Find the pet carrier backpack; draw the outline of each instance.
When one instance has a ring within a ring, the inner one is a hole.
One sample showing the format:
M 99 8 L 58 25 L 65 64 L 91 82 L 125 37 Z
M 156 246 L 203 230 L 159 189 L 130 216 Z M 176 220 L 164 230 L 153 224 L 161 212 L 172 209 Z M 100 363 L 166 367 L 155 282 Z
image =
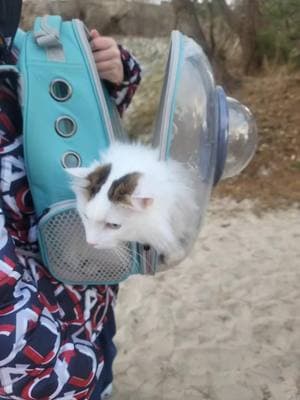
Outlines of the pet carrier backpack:
M 86 243 L 84 229 L 76 209 L 75 195 L 70 188 L 69 176 L 65 171 L 66 167 L 88 166 L 115 140 L 122 140 L 125 136 L 114 104 L 100 81 L 89 44 L 89 34 L 80 20 L 64 21 L 58 16 L 44 16 L 36 19 L 33 31 L 27 32 L 18 31 L 15 44 L 19 51 L 18 66 L 7 66 L 2 69 L 19 75 L 21 86 L 21 100 L 24 122 L 24 150 L 27 172 L 38 220 L 38 236 L 42 260 L 56 278 L 69 284 L 112 284 L 120 282 L 132 274 L 152 274 L 165 268 L 155 250 L 141 243 L 127 243 L 127 257 L 119 258 L 115 251 L 94 249 Z M 169 54 L 159 108 L 156 119 L 153 145 L 160 148 L 160 159 L 171 157 L 187 164 L 194 170 L 198 187 L 199 214 L 195 216 L 193 234 L 189 241 L 189 245 L 195 241 L 201 225 L 212 187 L 221 177 L 239 172 L 251 159 L 255 146 L 255 125 L 250 111 L 233 99 L 226 98 L 224 91 L 215 85 L 211 68 L 200 46 L 175 30 L 172 34 Z

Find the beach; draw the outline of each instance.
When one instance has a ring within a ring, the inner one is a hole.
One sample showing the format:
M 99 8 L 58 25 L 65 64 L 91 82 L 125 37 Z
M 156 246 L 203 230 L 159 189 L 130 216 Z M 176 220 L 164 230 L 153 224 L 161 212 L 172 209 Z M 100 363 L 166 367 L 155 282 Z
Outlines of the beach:
M 203 228 L 190 256 L 182 263 L 171 270 L 153 276 L 135 276 L 121 284 L 116 310 L 118 330 L 116 340 L 118 355 L 115 365 L 114 392 L 112 400 L 300 400 L 300 210 L 297 206 L 276 210 L 261 211 L 258 205 L 252 201 L 235 202 L 227 199 L 215 199 L 210 205 Z

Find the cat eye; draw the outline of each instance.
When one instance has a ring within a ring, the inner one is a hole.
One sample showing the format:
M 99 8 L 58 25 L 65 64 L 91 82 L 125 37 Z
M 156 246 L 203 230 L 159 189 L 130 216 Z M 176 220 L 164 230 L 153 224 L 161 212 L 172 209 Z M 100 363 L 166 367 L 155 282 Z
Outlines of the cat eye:
M 121 225 L 120 224 L 112 223 L 107 223 L 106 222 L 105 227 L 110 229 L 117 230 L 121 228 Z

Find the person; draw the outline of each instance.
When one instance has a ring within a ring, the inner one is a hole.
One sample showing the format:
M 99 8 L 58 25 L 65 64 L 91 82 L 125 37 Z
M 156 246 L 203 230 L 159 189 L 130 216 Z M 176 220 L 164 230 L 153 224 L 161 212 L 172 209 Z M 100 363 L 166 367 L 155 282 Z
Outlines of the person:
M 31 251 L 38 251 L 36 236 L 37 224 L 23 160 L 22 135 L 22 116 L 12 79 L 2 79 L 0 85 L 0 180 L 1 200 L 0 223 L 0 399 L 81 399 L 100 400 L 110 395 L 113 377 L 112 366 L 116 351 L 113 340 L 116 329 L 113 309 L 118 290 L 118 286 L 94 286 L 66 285 L 56 280 L 42 264 L 35 259 L 17 252 L 19 248 Z M 128 106 L 140 81 L 140 68 L 138 63 L 129 52 L 119 45 L 110 37 L 101 36 L 96 30 L 91 30 L 91 44 L 95 60 L 100 76 L 104 81 L 121 115 Z M 13 58 L 13 54 L 10 50 L 13 34 L 7 34 L 0 17 L 0 30 L 2 34 L 1 59 L 2 64 Z M 0 6 L 13 7 L 15 19 L 17 6 L 20 19 L 21 0 L 2 0 Z

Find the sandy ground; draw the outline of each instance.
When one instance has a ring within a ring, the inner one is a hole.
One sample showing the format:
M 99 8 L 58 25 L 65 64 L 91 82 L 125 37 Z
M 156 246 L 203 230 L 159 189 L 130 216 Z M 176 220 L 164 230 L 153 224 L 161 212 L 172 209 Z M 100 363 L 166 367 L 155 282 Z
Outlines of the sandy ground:
M 226 200 L 219 200 L 212 203 L 199 239 L 189 259 L 171 271 L 159 274 L 154 277 L 135 277 L 122 284 L 117 309 L 118 333 L 116 340 L 119 352 L 115 367 L 115 383 L 113 400 L 300 400 L 300 210 L 295 207 L 284 210 L 271 211 L 260 215 L 255 204 L 248 202 L 237 204 Z

